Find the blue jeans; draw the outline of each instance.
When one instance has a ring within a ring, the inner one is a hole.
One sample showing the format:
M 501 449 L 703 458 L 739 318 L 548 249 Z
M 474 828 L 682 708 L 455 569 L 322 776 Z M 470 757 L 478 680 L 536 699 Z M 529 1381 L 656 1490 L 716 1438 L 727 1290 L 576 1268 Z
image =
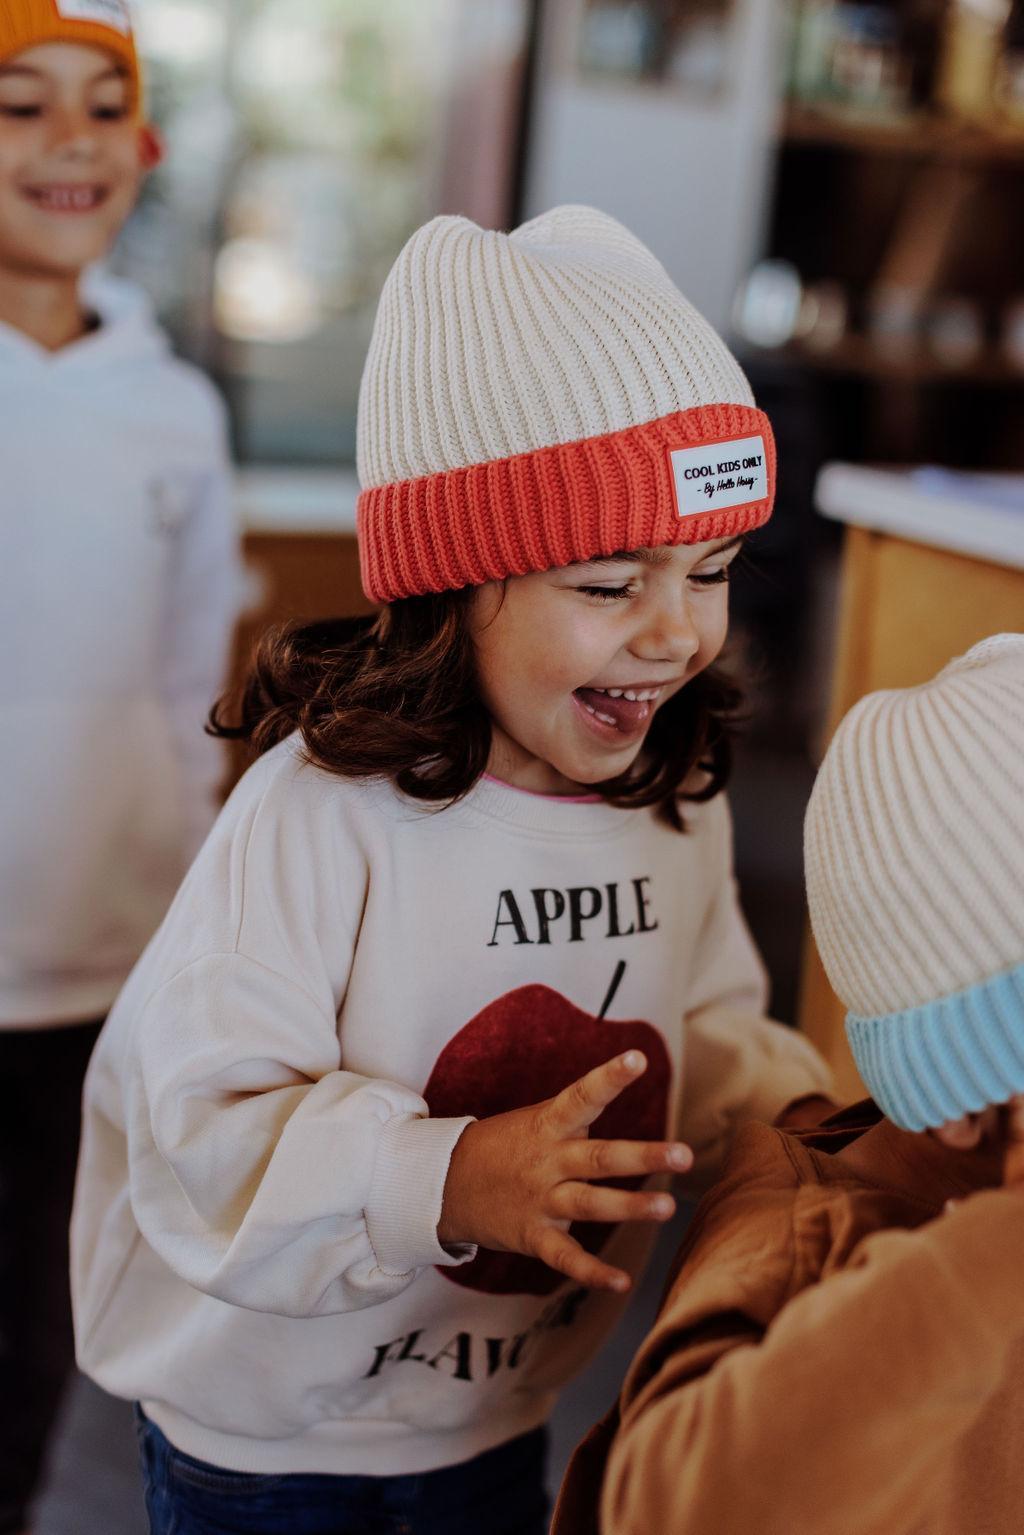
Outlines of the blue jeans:
M 541 1428 L 461 1464 L 420 1474 L 389 1476 L 239 1473 L 207 1464 L 177 1450 L 139 1408 L 135 1409 L 151 1535 L 547 1535 L 549 1512 L 544 1483 L 547 1432 Z

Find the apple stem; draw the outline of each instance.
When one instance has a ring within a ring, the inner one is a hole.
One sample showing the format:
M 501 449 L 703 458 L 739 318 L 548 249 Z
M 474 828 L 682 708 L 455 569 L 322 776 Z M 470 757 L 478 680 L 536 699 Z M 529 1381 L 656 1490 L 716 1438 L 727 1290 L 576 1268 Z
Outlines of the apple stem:
M 620 960 L 617 966 L 607 993 L 597 1017 L 601 1020 L 605 1018 L 612 1004 L 620 985 L 626 969 L 626 960 Z

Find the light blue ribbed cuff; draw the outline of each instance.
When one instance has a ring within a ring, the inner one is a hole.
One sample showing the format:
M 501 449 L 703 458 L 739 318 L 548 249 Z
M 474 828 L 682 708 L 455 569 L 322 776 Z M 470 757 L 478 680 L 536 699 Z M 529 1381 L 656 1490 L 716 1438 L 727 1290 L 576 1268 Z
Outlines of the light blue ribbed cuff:
M 882 1111 L 901 1128 L 917 1132 L 1006 1101 L 1024 1090 L 1024 968 L 1022 964 L 967 989 L 909 1010 L 877 1017 L 847 1016 L 846 1031 L 860 1075 Z

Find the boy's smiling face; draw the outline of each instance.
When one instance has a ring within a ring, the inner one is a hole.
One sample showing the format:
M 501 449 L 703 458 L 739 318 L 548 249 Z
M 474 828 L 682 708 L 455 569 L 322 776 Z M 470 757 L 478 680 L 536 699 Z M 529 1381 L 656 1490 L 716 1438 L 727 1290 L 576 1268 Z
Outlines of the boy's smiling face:
M 473 596 L 470 619 L 482 696 L 494 723 L 493 770 L 512 784 L 539 792 L 559 793 L 619 776 L 636 760 L 656 711 L 718 656 L 726 636 L 728 617 L 728 573 L 740 539 L 637 551 L 484 585 Z
M 46 43 L 0 60 L 0 271 L 67 278 L 105 254 L 132 209 L 146 165 L 143 133 L 136 115 L 132 82 L 125 67 L 102 49 L 75 43 Z

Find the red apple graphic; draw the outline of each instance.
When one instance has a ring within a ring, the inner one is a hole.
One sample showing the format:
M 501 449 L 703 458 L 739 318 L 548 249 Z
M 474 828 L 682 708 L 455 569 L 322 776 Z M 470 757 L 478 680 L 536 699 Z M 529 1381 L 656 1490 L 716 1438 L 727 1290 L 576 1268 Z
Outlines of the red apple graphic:
M 549 1099 L 591 1069 L 632 1047 L 643 1051 L 648 1063 L 646 1072 L 607 1108 L 590 1129 L 592 1138 L 656 1140 L 665 1138 L 671 1066 L 666 1046 L 658 1031 L 645 1021 L 617 1022 L 605 1018 L 626 967 L 621 961 L 601 1011 L 596 1018 L 544 984 L 524 985 L 489 1004 L 450 1040 L 436 1062 L 423 1094 L 432 1116 L 484 1118 Z M 567 1280 L 539 1260 L 521 1255 L 481 1249 L 472 1263 L 437 1270 L 455 1284 L 491 1294 L 548 1295 Z M 604 1223 L 574 1223 L 571 1234 L 592 1254 L 600 1251 L 614 1228 Z M 642 1179 L 606 1179 L 606 1187 L 637 1188 Z

